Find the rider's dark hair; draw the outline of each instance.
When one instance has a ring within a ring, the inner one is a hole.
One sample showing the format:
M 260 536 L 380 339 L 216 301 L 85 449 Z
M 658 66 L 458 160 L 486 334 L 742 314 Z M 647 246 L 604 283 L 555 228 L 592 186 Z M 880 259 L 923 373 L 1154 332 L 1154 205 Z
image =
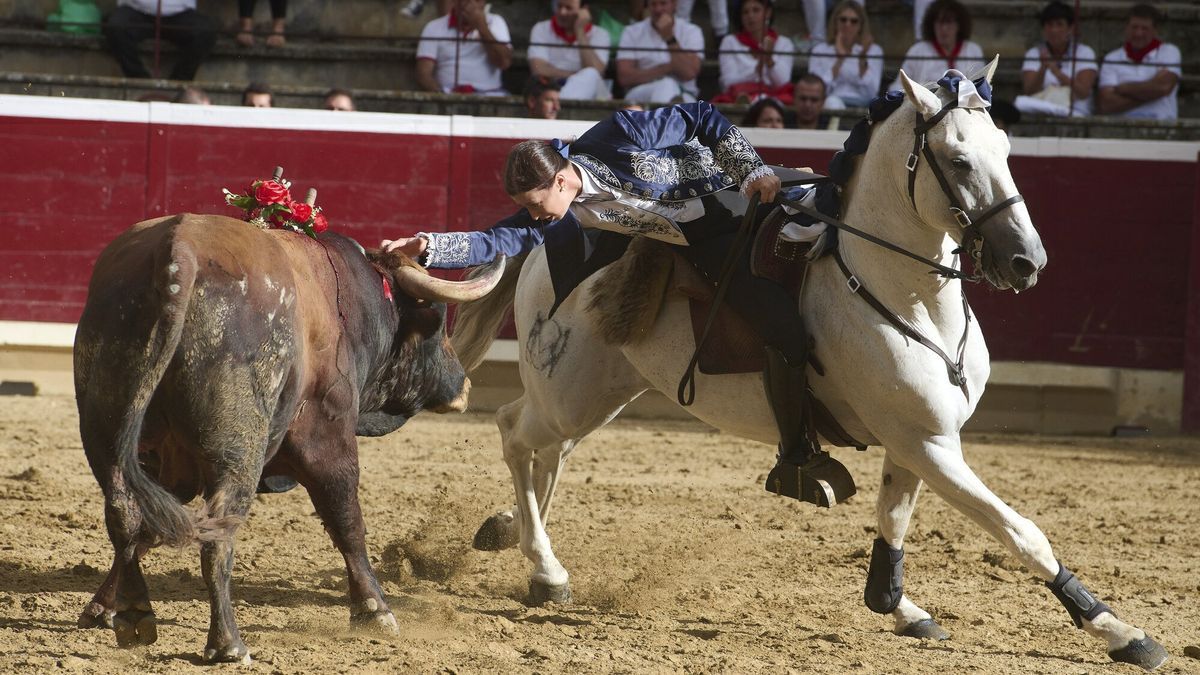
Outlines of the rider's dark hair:
M 944 14 L 948 15 L 956 20 L 958 24 L 957 41 L 965 41 L 970 38 L 972 30 L 972 20 L 968 10 L 959 0 L 936 0 L 926 9 L 922 22 L 921 30 L 923 39 L 930 42 L 936 42 L 936 35 L 934 27 L 939 18 Z
M 549 143 L 539 140 L 528 140 L 517 144 L 509 151 L 504 170 L 504 185 L 507 195 L 512 196 L 533 190 L 545 189 L 551 186 L 556 174 L 568 166 L 568 161 Z

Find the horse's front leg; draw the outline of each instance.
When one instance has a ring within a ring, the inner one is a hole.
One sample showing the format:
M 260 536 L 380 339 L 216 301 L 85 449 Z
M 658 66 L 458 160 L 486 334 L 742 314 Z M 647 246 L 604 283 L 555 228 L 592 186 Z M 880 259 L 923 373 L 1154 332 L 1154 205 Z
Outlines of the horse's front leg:
M 559 447 L 565 448 L 568 439 L 551 439 L 549 433 L 526 409 L 526 397 L 522 398 L 501 408 L 497 417 L 502 439 L 504 459 L 512 475 L 516 500 L 516 517 L 520 534 L 520 550 L 535 567 L 530 579 L 530 601 L 537 606 L 549 601 L 561 603 L 570 602 L 569 574 L 554 555 L 545 527 L 539 502 L 543 496 L 549 497 L 543 484 L 541 491 L 534 475 L 535 452 L 553 452 Z
M 982 527 L 1009 550 L 1021 563 L 1045 581 L 1047 586 L 1064 605 L 1077 626 L 1106 641 L 1109 655 L 1115 661 L 1131 663 L 1151 670 L 1168 660 L 1166 651 L 1142 630 L 1118 619 L 1111 609 L 1088 591 L 1056 558 L 1046 537 L 1034 523 L 1016 512 L 991 492 L 964 461 L 958 436 L 936 436 L 908 446 L 887 445 L 891 459 L 925 481 L 934 492 Z
M 898 635 L 921 638 L 947 639 L 949 635 L 927 612 L 909 600 L 903 591 L 904 538 L 914 511 L 922 484 L 922 480 L 910 471 L 896 464 L 885 455 L 883 466 L 881 486 L 877 502 L 878 538 L 874 541 L 864 596 L 864 601 L 868 608 L 879 614 L 890 614 L 894 620 L 894 632 Z
M 533 458 L 532 476 L 542 527 L 547 527 L 549 512 L 562 470 L 565 466 L 567 456 L 577 443 L 573 439 L 562 443 L 560 448 L 556 446 L 543 449 L 534 453 Z M 477 550 L 494 551 L 503 550 L 517 546 L 520 541 L 520 523 L 517 517 L 518 506 L 514 504 L 510 509 L 496 512 L 488 518 L 475 534 L 473 545 Z

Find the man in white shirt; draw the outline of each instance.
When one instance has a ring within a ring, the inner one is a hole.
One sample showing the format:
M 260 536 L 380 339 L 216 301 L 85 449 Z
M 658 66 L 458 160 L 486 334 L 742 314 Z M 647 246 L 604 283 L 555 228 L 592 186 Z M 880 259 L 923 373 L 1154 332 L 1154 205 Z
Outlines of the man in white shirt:
M 155 0 L 118 0 L 117 7 L 104 23 L 103 31 L 107 42 L 126 78 L 148 78 L 152 77 L 138 54 L 138 44 L 154 37 L 156 16 L 161 9 L 160 27 L 162 39 L 172 43 L 178 50 L 175 63 L 168 77 L 173 80 L 188 81 L 194 79 L 196 72 L 215 44 L 218 27 L 214 18 L 196 11 L 196 0 Z
M 1137 4 L 1130 9 L 1125 28 L 1125 42 L 1123 46 L 1107 54 L 1101 67 L 1097 100 L 1098 111 L 1105 114 L 1115 114 L 1133 118 L 1172 120 L 1178 118 L 1177 93 L 1181 72 L 1181 52 L 1174 44 L 1160 42 L 1157 35 L 1157 26 L 1161 18 L 1157 9 L 1147 4 Z
M 695 79 L 699 72 L 704 45 L 703 31 L 695 24 L 675 18 L 676 0 L 648 0 L 649 17 L 626 28 L 621 36 L 617 57 L 617 80 L 625 90 L 625 99 L 642 103 L 665 103 L 697 100 L 698 88 Z
M 587 2 L 583 0 L 556 0 L 554 17 L 535 24 L 531 31 L 527 55 L 530 69 L 534 76 L 562 82 L 560 94 L 563 99 L 612 99 L 611 93 L 603 78 L 612 45 L 610 34 L 602 28 L 593 24 Z
M 447 15 L 432 20 L 423 28 L 417 50 L 416 80 L 423 91 L 454 93 L 470 93 L 488 95 L 507 95 L 501 81 L 501 73 L 512 64 L 511 40 L 507 24 L 503 17 L 486 12 L 484 0 L 456 0 L 454 7 Z
M 1040 18 L 1043 41 L 1026 52 L 1022 70 L 1022 94 L 1013 101 L 1017 109 L 1024 112 L 1063 116 L 1089 116 L 1092 109 L 1092 93 L 1097 77 L 1097 66 L 1092 48 L 1076 42 L 1073 38 L 1075 14 L 1072 8 L 1060 0 L 1052 0 L 1041 12 Z

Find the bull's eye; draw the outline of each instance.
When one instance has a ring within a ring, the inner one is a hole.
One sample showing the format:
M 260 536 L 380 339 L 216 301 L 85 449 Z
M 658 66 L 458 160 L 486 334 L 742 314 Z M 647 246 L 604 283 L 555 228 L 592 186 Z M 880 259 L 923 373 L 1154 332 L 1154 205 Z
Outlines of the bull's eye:
M 951 159 L 951 163 L 954 168 L 959 170 L 968 171 L 971 169 L 970 161 L 964 156 L 958 156 Z

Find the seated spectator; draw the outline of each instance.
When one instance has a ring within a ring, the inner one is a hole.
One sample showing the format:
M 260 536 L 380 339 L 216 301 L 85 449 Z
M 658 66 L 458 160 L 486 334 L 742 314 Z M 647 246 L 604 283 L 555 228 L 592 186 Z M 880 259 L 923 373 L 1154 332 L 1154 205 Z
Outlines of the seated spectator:
M 557 119 L 561 107 L 560 96 L 560 87 L 557 80 L 538 77 L 532 77 L 526 87 L 525 94 L 525 100 L 528 111 L 528 116 L 532 118 L 549 119 Z
M 625 90 L 625 99 L 642 103 L 666 103 L 697 100 L 698 87 L 695 79 L 699 72 L 704 48 L 703 33 L 698 26 L 674 16 L 676 0 L 648 0 L 647 5 L 650 16 L 626 28 L 621 35 L 617 58 L 617 80 Z
M 242 91 L 241 107 L 248 107 L 269 108 L 273 107 L 273 94 L 269 87 L 265 83 L 259 82 L 252 82 Z
M 328 90 L 324 99 L 324 109 L 331 111 L 355 111 L 356 109 L 351 92 L 347 90 L 338 88 Z
M 172 101 L 176 103 L 200 105 L 211 105 L 211 99 L 204 90 L 198 87 L 192 86 L 185 86 L 176 95 Z
M 922 23 L 922 39 L 910 47 L 901 66 L 902 70 L 913 80 L 920 83 L 936 82 L 949 69 L 956 69 L 967 74 L 986 65 L 981 47 L 970 39 L 972 24 L 969 12 L 959 0 L 935 0 L 926 10 Z M 900 90 L 898 79 L 891 84 L 890 90 Z
M 864 107 L 877 96 L 883 73 L 883 51 L 873 40 L 867 16 L 861 4 L 855 0 L 842 0 L 835 8 L 828 25 L 829 40 L 813 46 L 808 65 L 809 72 L 818 76 L 825 82 L 830 100 L 837 98 L 844 105 Z
M 1096 81 L 1097 69 L 1094 52 L 1091 47 L 1076 43 L 1072 38 L 1075 19 L 1074 10 L 1059 0 L 1052 0 L 1040 14 L 1043 42 L 1027 50 L 1022 68 L 1022 95 L 1015 99 L 1014 104 L 1021 111 L 1059 116 L 1090 115 L 1092 107 L 1092 89 Z
M 501 83 L 501 73 L 512 64 L 512 50 L 508 25 L 502 17 L 486 12 L 484 0 L 456 0 L 454 7 L 448 15 L 431 20 L 423 29 L 418 43 L 416 80 L 423 91 L 490 95 L 508 95 Z
M 829 4 L 824 0 L 802 0 L 806 24 L 809 28 L 810 33 L 809 38 L 814 44 L 826 41 L 828 36 L 826 30 L 826 10 Z M 922 24 L 925 12 L 933 0 L 904 0 L 906 4 L 913 6 L 913 36 L 921 35 Z M 865 10 L 867 0 L 861 0 L 860 3 Z
M 270 0 L 270 5 L 272 20 L 271 32 L 265 40 L 268 47 L 282 47 L 286 43 L 285 32 L 287 5 L 287 0 Z M 253 46 L 256 41 L 254 30 L 253 13 L 258 0 L 238 0 L 239 14 L 239 32 L 236 37 L 237 44 L 247 47 Z
M 710 100 L 715 103 L 732 102 L 742 99 L 753 101 L 764 96 L 776 97 L 786 104 L 791 104 L 792 94 L 791 78 L 794 59 L 794 48 L 791 39 L 780 35 L 771 28 L 774 0 L 743 0 L 741 7 L 741 32 L 724 37 L 720 44 L 719 55 L 721 93 Z
M 784 122 L 786 111 L 783 103 L 777 99 L 770 97 L 765 97 L 760 99 L 747 110 L 739 126 L 746 128 L 752 127 L 765 128 L 785 128 Z
M 793 107 L 795 114 L 795 129 L 828 129 L 835 122 L 824 112 L 826 100 L 826 87 L 823 80 L 817 76 L 809 73 L 800 77 L 794 86 Z
M 195 78 L 196 72 L 215 44 L 218 28 L 216 20 L 195 10 L 197 0 L 119 0 L 116 8 L 104 23 L 103 32 L 124 76 L 131 78 L 148 78 L 152 76 L 138 55 L 138 45 L 143 41 L 154 37 L 156 17 L 161 8 L 161 37 L 178 49 L 175 63 L 169 76 L 173 80 L 189 81 Z
M 729 34 L 729 10 L 731 5 L 736 9 L 741 0 L 708 0 L 710 26 L 715 37 L 721 38 Z M 690 22 L 695 4 L 695 0 L 678 0 L 674 14 L 676 18 Z M 629 6 L 631 21 L 636 22 L 645 18 L 645 10 L 648 4 L 647 0 L 630 0 Z
M 1130 8 L 1125 29 L 1125 44 L 1105 56 L 1099 75 L 1099 90 L 1097 100 L 1099 112 L 1134 118 L 1173 120 L 1178 118 L 1177 94 L 1181 73 L 1181 52 L 1177 46 L 1159 41 L 1156 31 L 1162 16 L 1152 5 L 1138 4 Z
M 561 97 L 568 99 L 589 99 L 610 100 L 612 96 L 604 77 L 612 44 L 610 34 L 602 28 L 593 24 L 587 2 L 580 0 L 556 0 L 554 17 L 535 24 L 530 33 L 530 43 L 527 54 L 531 73 L 536 77 L 558 80 L 561 84 Z

